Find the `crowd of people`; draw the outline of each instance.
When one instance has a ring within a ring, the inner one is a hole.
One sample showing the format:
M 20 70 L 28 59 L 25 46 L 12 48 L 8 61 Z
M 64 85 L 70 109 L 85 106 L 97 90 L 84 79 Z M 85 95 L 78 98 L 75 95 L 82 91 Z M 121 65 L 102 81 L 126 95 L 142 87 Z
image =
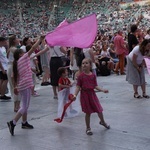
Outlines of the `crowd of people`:
M 81 97 L 81 103 L 82 111 L 85 113 L 86 129 L 87 136 L 93 134 L 90 127 L 90 114 L 96 112 L 100 119 L 100 124 L 109 130 L 110 126 L 104 120 L 102 112 L 103 110 L 95 94 L 94 89 L 107 93 L 108 91 L 97 86 L 96 77 L 101 76 L 108 76 L 113 74 L 126 76 L 126 80 L 133 85 L 134 94 L 134 98 L 149 98 L 146 92 L 145 72 L 144 71 L 145 66 L 144 59 L 145 56 L 150 56 L 150 29 L 147 23 L 148 19 L 144 17 L 145 13 L 149 15 L 149 7 L 145 5 L 141 7 L 138 4 L 132 5 L 134 12 L 140 9 L 140 15 L 129 17 L 129 13 L 128 10 L 118 9 L 118 5 L 121 1 L 112 2 L 111 0 L 107 1 L 101 1 L 101 4 L 89 0 L 83 2 L 84 6 L 77 7 L 79 4 L 79 0 L 73 1 L 74 11 L 80 12 L 75 17 L 77 19 L 85 16 L 90 12 L 101 10 L 101 12 L 97 12 L 98 27 L 96 39 L 92 44 L 91 47 L 82 49 L 77 47 L 49 46 L 45 43 L 44 34 L 37 39 L 38 35 L 47 31 L 49 23 L 53 23 L 46 10 L 49 9 L 53 10 L 53 5 L 56 1 L 50 1 L 51 5 L 46 6 L 46 2 L 41 0 L 36 2 L 30 3 L 23 0 L 21 4 L 16 1 L 12 1 L 11 3 L 4 2 L 5 6 L 0 9 L 11 8 L 12 3 L 13 5 L 11 15 L 7 17 L 8 13 L 4 13 L 0 16 L 1 24 L 0 51 L 0 99 L 6 101 L 12 99 L 14 100 L 14 111 L 16 114 L 14 118 L 7 123 L 11 134 L 14 135 L 14 129 L 18 120 L 22 117 L 22 128 L 28 128 L 33 129 L 34 127 L 27 122 L 27 112 L 30 100 L 30 95 L 35 96 L 39 96 L 35 90 L 36 80 L 40 75 L 44 76 L 40 86 L 51 85 L 53 90 L 53 98 L 58 99 L 59 90 L 57 89 L 69 88 L 71 83 L 66 80 L 60 82 L 60 74 L 64 73 L 64 79 L 69 73 L 69 77 L 76 81 L 77 86 L 72 99 L 74 101 L 80 91 Z M 6 93 L 8 82 L 11 95 L 11 97 L 7 96 Z M 141 86 L 142 92 L 142 96 L 138 94 L 138 86 Z M 60 73 L 61 67 L 65 67 L 65 72 Z M 26 34 L 22 38 L 21 34 L 24 29 Z M 31 17 L 28 16 L 30 12 L 30 16 L 34 11 L 37 13 Z M 85 102 L 85 98 L 90 92 L 91 94 Z M 95 103 L 90 104 L 93 99 L 97 99 Z M 19 24 L 19 20 L 23 20 L 24 24 Z M 66 0 L 62 2 L 66 4 L 70 2 Z M 32 9 L 32 5 L 36 7 L 38 5 L 37 9 Z M 17 11 L 19 15 L 18 16 L 14 13 Z M 106 9 L 110 10 L 106 14 Z M 122 23 L 120 26 L 119 19 Z M 125 13 L 122 18 L 122 13 Z M 22 105 L 19 104 L 21 100 Z M 70 20 L 72 19 L 70 15 Z
M 146 0 L 143 1 L 144 5 L 139 3 L 133 3 L 132 4 L 133 0 L 127 1 L 129 4 L 125 7 L 122 6 L 122 2 L 126 3 L 126 1 L 118 0 L 114 1 L 110 0 L 102 1 L 104 0 L 86 0 L 82 1 L 76 0 L 69 0 L 71 1 L 65 0 L 61 1 L 51 0 L 52 1 L 37 0 L 32 2 L 30 1 L 16 1 L 18 0 L 6 1 L 2 0 L 0 3 L 1 4 L 0 8 L 1 12 L 0 19 L 0 23 L 1 29 L 0 34 L 4 36 L 8 36 L 8 35 L 13 33 L 20 37 L 28 36 L 35 37 L 40 33 L 44 31 L 48 32 L 52 30 L 62 21 L 66 19 L 71 22 L 88 15 L 88 14 L 95 13 L 97 14 L 98 23 L 98 27 L 99 31 L 108 35 L 112 35 L 118 28 L 122 28 L 127 33 L 130 25 L 134 23 L 137 19 L 138 15 L 142 13 L 144 17 L 142 22 L 140 25 L 141 30 L 145 31 L 148 27 L 148 23 L 150 16 L 149 4 L 145 2 Z

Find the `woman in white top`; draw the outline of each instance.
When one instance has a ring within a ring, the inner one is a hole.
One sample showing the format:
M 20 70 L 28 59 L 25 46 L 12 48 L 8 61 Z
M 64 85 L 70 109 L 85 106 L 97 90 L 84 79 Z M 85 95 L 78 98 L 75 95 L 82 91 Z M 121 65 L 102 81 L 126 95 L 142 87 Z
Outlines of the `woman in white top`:
M 114 65 L 113 58 L 111 56 L 109 50 L 108 52 L 108 47 L 106 43 L 103 43 L 102 46 L 102 50 L 100 55 L 101 55 L 99 59 L 101 62 L 102 60 L 102 64 L 105 64 L 107 61 L 107 68 L 111 70 L 112 71 L 114 71 Z
M 144 40 L 141 44 L 135 47 L 134 48 L 129 54 L 127 57 L 127 72 L 126 79 L 129 83 L 133 85 L 134 94 L 134 98 L 141 98 L 141 95 L 138 94 L 138 86 L 141 86 L 142 92 L 142 96 L 145 98 L 149 98 L 148 94 L 147 96 L 146 93 L 145 78 L 145 74 L 144 69 L 145 65 L 144 56 L 148 55 L 150 50 L 150 40 Z
M 13 35 L 9 37 L 9 47 L 7 55 L 8 57 L 8 68 L 7 72 L 8 80 L 10 86 L 10 90 L 11 96 L 14 101 L 14 112 L 17 112 L 20 107 L 20 97 L 19 95 L 15 95 L 14 92 L 13 78 L 12 77 L 13 73 L 12 69 L 13 71 L 13 66 L 14 56 L 13 56 L 15 51 L 16 51 L 18 44 L 19 46 L 19 40 L 15 37 L 17 36 Z

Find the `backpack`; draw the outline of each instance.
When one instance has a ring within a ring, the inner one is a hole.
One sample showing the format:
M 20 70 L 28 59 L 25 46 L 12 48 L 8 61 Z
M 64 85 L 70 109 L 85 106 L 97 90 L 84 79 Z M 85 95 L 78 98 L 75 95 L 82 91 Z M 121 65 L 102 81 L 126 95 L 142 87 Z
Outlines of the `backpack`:
M 111 73 L 110 69 L 108 69 L 106 65 L 101 65 L 99 69 L 101 77 L 102 76 L 109 76 Z

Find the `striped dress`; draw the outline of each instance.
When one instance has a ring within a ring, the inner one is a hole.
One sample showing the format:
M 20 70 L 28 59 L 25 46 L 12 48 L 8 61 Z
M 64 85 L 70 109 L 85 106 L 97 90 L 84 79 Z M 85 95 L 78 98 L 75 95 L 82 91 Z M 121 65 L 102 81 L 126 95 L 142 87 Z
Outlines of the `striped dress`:
M 17 65 L 18 69 L 18 90 L 20 91 L 33 87 L 32 73 L 31 69 L 30 60 L 30 56 L 29 58 L 28 53 L 25 53 L 18 61 Z

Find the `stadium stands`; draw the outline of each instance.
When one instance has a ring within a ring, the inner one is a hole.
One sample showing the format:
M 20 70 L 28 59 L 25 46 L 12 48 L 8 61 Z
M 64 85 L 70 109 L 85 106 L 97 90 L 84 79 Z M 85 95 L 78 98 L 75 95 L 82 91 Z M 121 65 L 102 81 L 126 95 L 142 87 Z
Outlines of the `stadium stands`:
M 17 34 L 20 38 L 27 35 L 35 37 L 42 32 L 47 32 L 53 29 L 62 21 L 67 18 L 70 22 L 95 12 L 97 14 L 99 31 L 102 27 L 106 29 L 110 32 L 114 32 L 120 28 L 127 30 L 129 25 L 137 21 L 138 16 L 142 13 L 145 17 L 140 25 L 141 28 L 149 28 L 148 24 L 150 16 L 150 9 L 148 4 L 142 5 L 138 3 L 132 3 L 136 1 L 134 0 L 95 0 L 82 0 L 84 1 L 76 0 L 36 0 L 32 1 L 28 0 L 10 0 L 6 1 L 2 0 L 0 2 L 0 12 L 1 10 L 0 19 L 0 24 L 1 28 L 0 29 L 1 35 L 6 36 L 10 34 Z M 124 4 L 123 8 L 121 4 Z

